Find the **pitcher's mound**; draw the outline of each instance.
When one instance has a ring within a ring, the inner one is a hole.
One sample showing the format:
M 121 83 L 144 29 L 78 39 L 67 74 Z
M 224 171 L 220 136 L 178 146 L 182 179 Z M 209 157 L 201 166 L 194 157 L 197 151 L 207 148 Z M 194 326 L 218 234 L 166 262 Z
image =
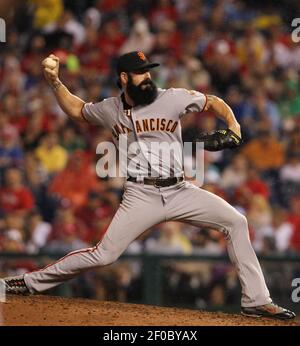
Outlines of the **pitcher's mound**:
M 249 318 L 239 315 L 235 315 L 220 313 L 213 313 L 194 310 L 161 307 L 133 304 L 128 304 L 116 302 L 107 302 L 83 299 L 73 299 L 49 296 L 32 296 L 26 297 L 12 296 L 8 296 L 6 303 L 0 303 L 0 310 L 2 307 L 2 324 L 10 326 L 213 326 L 236 326 L 273 325 L 277 326 L 282 325 L 300 325 L 298 321 L 280 321 L 263 318 Z

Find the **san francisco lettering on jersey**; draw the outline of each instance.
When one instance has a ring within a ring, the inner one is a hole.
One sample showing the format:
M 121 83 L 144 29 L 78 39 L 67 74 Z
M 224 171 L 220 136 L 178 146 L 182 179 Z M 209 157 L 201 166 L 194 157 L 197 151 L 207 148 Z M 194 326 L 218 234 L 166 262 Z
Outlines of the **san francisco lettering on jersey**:
M 146 119 L 136 120 L 135 122 L 136 132 L 138 133 L 142 132 L 157 131 L 169 132 L 173 133 L 176 129 L 179 121 L 175 121 L 171 119 L 161 118 L 144 118 Z
M 175 121 L 171 119 L 161 118 L 144 118 L 146 119 L 135 120 L 135 123 L 136 133 L 156 131 L 158 131 L 174 133 L 178 125 L 178 121 L 177 120 Z M 131 132 L 132 132 L 132 130 L 124 125 L 120 123 L 114 125 L 112 130 L 113 136 L 117 138 L 120 134 L 127 134 Z
M 115 124 L 112 129 L 112 133 L 115 138 L 118 138 L 120 134 L 127 134 L 131 132 L 132 132 L 132 130 L 124 125 L 120 123 L 116 124 Z

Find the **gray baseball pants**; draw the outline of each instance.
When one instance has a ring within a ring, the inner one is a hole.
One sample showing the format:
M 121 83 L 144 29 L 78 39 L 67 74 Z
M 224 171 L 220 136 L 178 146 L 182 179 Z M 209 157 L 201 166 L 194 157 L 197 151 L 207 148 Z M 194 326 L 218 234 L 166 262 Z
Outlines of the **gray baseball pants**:
M 44 291 L 54 287 L 88 269 L 109 265 L 118 259 L 132 241 L 145 231 L 156 224 L 170 220 L 183 222 L 198 226 L 204 226 L 216 229 L 226 234 L 229 257 L 236 268 L 242 288 L 241 306 L 247 307 L 263 305 L 271 302 L 260 265 L 250 242 L 246 218 L 223 199 L 188 182 L 184 181 L 170 187 L 158 188 L 153 186 L 130 182 L 126 182 L 123 199 L 102 240 L 94 247 L 72 252 L 56 262 L 40 270 L 25 274 L 24 278 L 27 286 L 32 293 Z

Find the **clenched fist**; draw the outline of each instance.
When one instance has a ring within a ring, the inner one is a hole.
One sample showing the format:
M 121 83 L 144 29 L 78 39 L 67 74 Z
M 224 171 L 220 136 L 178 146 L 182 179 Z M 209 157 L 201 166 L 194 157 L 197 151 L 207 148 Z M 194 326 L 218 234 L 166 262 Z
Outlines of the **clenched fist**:
M 51 87 L 55 89 L 57 87 L 61 84 L 58 77 L 59 69 L 59 58 L 52 54 L 48 56 L 48 57 L 44 59 L 42 63 L 44 75 L 47 81 Z

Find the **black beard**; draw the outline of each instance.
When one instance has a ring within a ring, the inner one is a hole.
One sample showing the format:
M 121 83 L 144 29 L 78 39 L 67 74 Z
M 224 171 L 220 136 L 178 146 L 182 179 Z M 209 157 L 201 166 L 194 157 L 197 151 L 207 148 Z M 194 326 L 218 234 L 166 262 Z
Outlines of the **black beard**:
M 129 96 L 134 103 L 135 106 L 143 105 L 147 105 L 153 102 L 157 96 L 158 90 L 157 92 L 157 87 L 155 84 L 152 80 L 148 78 L 142 82 L 138 85 L 137 86 L 133 84 L 132 78 L 129 74 L 128 82 L 127 85 L 126 90 Z M 142 87 L 145 86 L 144 88 Z

